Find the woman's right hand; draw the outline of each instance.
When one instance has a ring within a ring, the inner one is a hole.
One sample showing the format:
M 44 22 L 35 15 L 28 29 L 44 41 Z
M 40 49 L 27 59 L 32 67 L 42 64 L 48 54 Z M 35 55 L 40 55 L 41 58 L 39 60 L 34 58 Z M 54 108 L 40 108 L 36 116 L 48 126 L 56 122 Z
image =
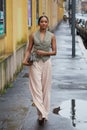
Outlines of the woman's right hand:
M 25 60 L 24 59 L 22 64 L 28 66 L 29 66 L 29 63 Z

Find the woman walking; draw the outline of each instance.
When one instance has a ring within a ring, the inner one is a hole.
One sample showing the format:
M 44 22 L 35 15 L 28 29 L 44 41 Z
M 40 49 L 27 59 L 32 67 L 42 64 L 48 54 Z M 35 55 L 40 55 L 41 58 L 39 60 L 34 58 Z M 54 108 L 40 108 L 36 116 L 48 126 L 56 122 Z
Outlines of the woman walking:
M 38 24 L 40 28 L 39 30 L 30 35 L 29 40 L 29 44 L 25 54 L 25 58 L 24 59 L 23 64 L 28 64 L 28 58 L 31 53 L 33 47 L 33 50 L 35 54 L 35 58 L 33 63 L 34 64 L 30 66 L 29 71 L 29 85 L 33 100 L 34 103 L 37 109 L 38 119 L 39 124 L 42 125 L 44 124 L 45 120 L 48 120 L 48 116 L 50 105 L 50 93 L 51 83 L 52 73 L 51 75 L 52 69 L 50 56 L 55 55 L 56 55 L 56 39 L 53 33 L 52 33 L 48 31 L 47 30 L 49 22 L 49 20 L 47 16 L 41 16 L 38 21 Z

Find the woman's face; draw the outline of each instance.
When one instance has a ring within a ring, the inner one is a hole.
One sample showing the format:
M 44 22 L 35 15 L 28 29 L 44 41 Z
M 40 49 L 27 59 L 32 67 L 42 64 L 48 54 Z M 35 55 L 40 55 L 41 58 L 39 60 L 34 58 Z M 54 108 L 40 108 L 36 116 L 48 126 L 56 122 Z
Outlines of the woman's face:
M 39 23 L 40 28 L 44 30 L 48 27 L 48 22 L 47 18 L 43 17 L 42 17 Z

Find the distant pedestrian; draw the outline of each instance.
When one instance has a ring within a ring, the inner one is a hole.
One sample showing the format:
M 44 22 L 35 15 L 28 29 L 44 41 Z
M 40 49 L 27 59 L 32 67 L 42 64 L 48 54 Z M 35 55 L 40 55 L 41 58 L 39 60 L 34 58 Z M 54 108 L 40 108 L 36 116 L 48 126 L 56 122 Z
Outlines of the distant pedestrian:
M 24 59 L 23 64 L 28 64 L 27 60 L 31 52 L 32 49 L 32 47 L 35 53 L 35 58 L 33 63 L 34 64 L 29 67 L 29 85 L 33 100 L 34 103 L 37 109 L 38 117 L 38 121 L 40 125 L 43 125 L 46 120 L 48 120 L 48 116 L 50 105 L 50 92 L 51 84 L 52 72 L 51 74 L 52 69 L 50 56 L 55 55 L 56 55 L 56 39 L 53 33 L 52 33 L 47 30 L 48 28 L 49 20 L 47 16 L 41 16 L 38 21 L 38 26 L 39 24 L 40 29 L 35 32 L 34 33 L 30 35 L 29 40 L 29 44 L 25 54 L 25 58 Z

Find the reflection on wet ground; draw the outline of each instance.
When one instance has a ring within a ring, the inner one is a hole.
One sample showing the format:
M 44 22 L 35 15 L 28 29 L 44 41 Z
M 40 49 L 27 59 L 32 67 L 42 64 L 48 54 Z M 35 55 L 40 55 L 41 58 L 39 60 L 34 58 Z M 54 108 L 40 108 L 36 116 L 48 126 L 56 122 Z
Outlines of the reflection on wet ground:
M 71 120 L 73 127 L 77 128 L 79 130 L 83 130 L 81 129 L 87 130 L 87 101 L 82 100 L 72 99 L 73 100 L 69 100 L 64 102 L 58 107 L 53 109 L 53 113 L 56 114 L 63 116 L 63 117 L 71 119 Z

